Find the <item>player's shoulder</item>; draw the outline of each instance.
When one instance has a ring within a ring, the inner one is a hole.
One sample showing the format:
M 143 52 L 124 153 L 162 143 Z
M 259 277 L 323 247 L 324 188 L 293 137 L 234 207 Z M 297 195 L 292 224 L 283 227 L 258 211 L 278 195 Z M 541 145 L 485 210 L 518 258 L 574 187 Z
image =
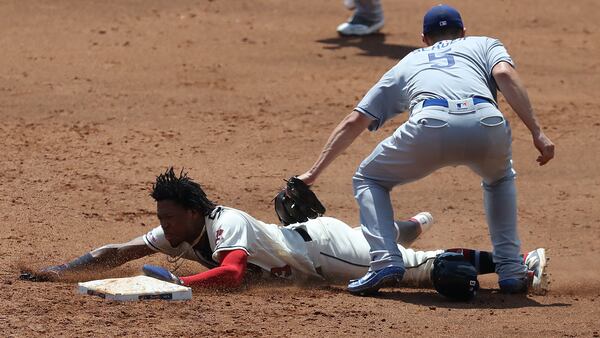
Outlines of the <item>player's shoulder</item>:
M 214 223 L 219 225 L 224 224 L 232 225 L 245 224 L 247 221 L 247 217 L 246 213 L 240 210 L 233 208 L 220 205 L 214 209 L 208 217 L 208 219 Z
M 485 36 L 467 36 L 463 38 L 467 41 L 483 41 L 496 40 L 496 38 L 495 37 Z
M 487 46 L 495 44 L 501 44 L 501 42 L 498 38 L 486 36 L 469 36 L 464 38 L 464 41 L 469 44 L 474 44 L 483 45 Z

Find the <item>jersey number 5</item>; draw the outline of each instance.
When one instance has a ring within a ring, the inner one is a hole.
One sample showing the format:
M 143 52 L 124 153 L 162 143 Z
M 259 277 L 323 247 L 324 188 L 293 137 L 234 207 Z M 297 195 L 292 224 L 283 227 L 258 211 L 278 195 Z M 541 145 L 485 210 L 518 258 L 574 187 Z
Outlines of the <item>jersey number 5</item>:
M 429 53 L 428 55 L 429 59 L 429 63 L 432 63 L 431 67 L 436 68 L 447 68 L 451 67 L 455 64 L 455 60 L 454 57 L 446 52 L 447 53 L 442 53 L 438 55 L 437 53 Z

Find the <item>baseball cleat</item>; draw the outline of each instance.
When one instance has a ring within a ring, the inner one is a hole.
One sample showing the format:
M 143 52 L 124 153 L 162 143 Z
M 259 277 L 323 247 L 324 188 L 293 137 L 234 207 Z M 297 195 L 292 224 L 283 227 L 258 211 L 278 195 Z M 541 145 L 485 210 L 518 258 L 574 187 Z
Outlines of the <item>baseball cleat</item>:
M 354 10 L 356 6 L 355 1 L 356 0 L 344 0 L 343 2 L 345 7 L 349 10 Z
M 522 294 L 527 293 L 528 287 L 528 278 L 511 278 L 499 281 L 500 291 L 506 294 Z
M 422 233 L 430 229 L 434 222 L 433 216 L 428 212 L 421 212 L 411 218 L 410 220 L 419 223 L 421 227 L 421 233 Z
M 362 18 L 358 16 L 354 15 L 349 21 L 341 24 L 337 27 L 337 31 L 340 35 L 345 36 L 362 36 L 371 34 L 375 33 L 381 29 L 384 24 L 384 20 L 382 19 L 378 21 L 373 21 Z
M 403 267 L 395 266 L 387 267 L 378 271 L 369 271 L 366 275 L 359 279 L 351 280 L 348 285 L 348 291 L 355 295 L 365 296 L 372 295 L 378 292 L 380 288 L 390 285 L 397 285 L 402 280 L 405 270 Z
M 549 289 L 549 276 L 546 270 L 548 264 L 549 258 L 546 257 L 546 250 L 543 248 L 538 248 L 528 253 L 524 261 L 529 271 L 530 293 L 537 295 L 545 295 Z

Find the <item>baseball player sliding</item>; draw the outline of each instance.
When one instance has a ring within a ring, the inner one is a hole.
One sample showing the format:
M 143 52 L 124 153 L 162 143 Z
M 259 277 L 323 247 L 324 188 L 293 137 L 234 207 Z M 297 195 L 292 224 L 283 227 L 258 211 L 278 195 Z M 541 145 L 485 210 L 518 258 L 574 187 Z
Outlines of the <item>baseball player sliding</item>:
M 353 228 L 335 218 L 321 217 L 283 227 L 262 222 L 242 211 L 223 206 L 218 206 L 208 199 L 201 186 L 183 173 L 177 176 L 171 168 L 156 178 L 151 195 L 157 203 L 157 215 L 161 225 L 144 235 L 122 244 L 109 244 L 96 249 L 66 264 L 48 267 L 37 272 L 24 272 L 21 278 L 40 281 L 73 278 L 76 273 L 110 269 L 130 261 L 160 252 L 169 256 L 171 262 L 181 259 L 197 261 L 210 270 L 195 275 L 178 277 L 162 267 L 144 265 L 144 273 L 167 281 L 190 286 L 215 287 L 237 287 L 241 285 L 245 276 L 272 277 L 298 280 L 315 279 L 334 283 L 359 277 L 367 271 L 369 264 L 369 246 L 359 228 Z M 477 274 L 494 272 L 494 264 L 490 252 L 463 249 L 424 251 L 416 251 L 396 245 L 402 253 L 407 271 L 403 284 L 414 286 L 429 286 L 433 284 L 443 294 L 456 299 L 470 299 L 478 289 Z M 546 261 L 544 249 L 537 249 L 527 254 L 524 259 L 531 271 L 531 282 L 536 292 L 543 293 L 547 287 L 547 277 L 544 272 Z M 429 213 L 420 213 L 408 221 L 397 222 L 399 242 L 408 243 L 434 223 Z
M 465 31 L 459 11 L 449 6 L 441 5 L 432 8 L 425 15 L 423 25 L 423 42 L 428 46 L 413 51 L 386 73 L 368 92 L 353 111 L 341 121 L 333 131 L 313 167 L 298 177 L 307 184 L 312 184 L 327 166 L 355 140 L 365 129 L 376 130 L 394 116 L 404 111 L 410 111 L 410 118 L 389 137 L 380 143 L 360 165 L 353 178 L 354 194 L 360 208 L 360 219 L 364 235 L 370 246 L 370 269 L 362 278 L 349 282 L 348 291 L 357 294 L 371 293 L 390 280 L 401 280 L 405 274 L 405 260 L 396 243 L 397 234 L 389 191 L 396 186 L 415 181 L 428 175 L 441 167 L 465 165 L 481 176 L 485 207 L 500 289 L 507 293 L 527 293 L 527 268 L 520 257 L 520 243 L 517 231 L 517 213 L 515 175 L 512 163 L 510 126 L 496 104 L 496 90 L 500 89 L 507 101 L 530 131 L 534 145 L 541 154 L 536 160 L 543 166 L 554 157 L 554 145 L 544 133 L 537 121 L 526 91 L 514 66 L 513 60 L 499 40 L 486 37 L 465 37 Z

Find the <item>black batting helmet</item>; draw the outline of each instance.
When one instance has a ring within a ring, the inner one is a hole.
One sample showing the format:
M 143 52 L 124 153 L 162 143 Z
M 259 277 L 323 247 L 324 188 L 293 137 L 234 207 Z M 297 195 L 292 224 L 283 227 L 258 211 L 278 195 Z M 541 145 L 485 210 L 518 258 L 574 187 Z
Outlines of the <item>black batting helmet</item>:
M 436 290 L 441 294 L 451 299 L 456 300 L 466 301 L 474 298 L 479 288 L 479 284 L 477 278 L 477 271 L 473 265 L 466 260 L 462 254 L 451 252 L 445 252 L 435 257 L 433 269 L 431 273 L 431 279 Z

